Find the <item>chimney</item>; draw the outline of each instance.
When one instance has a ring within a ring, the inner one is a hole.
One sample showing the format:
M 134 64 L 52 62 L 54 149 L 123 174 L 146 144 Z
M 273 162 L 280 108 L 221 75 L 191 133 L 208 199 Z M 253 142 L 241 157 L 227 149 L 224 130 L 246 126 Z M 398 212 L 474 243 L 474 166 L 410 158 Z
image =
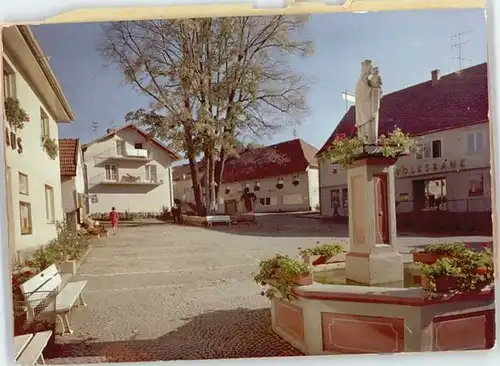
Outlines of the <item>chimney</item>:
M 107 128 L 107 134 L 111 134 L 115 132 L 117 130 L 113 128 L 109 128 L 108 130 Z
M 440 78 L 440 70 L 438 69 L 431 71 L 431 79 L 433 87 L 435 85 L 436 85 Z

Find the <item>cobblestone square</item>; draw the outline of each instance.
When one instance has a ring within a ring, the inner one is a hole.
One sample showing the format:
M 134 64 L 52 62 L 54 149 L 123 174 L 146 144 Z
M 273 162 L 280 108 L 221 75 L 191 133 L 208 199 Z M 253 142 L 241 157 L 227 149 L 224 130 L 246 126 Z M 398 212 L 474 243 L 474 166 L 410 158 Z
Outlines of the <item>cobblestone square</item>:
M 88 307 L 74 309 L 70 315 L 74 332 L 72 336 L 57 337 L 56 357 L 46 361 L 54 364 L 132 361 L 146 361 L 254 357 L 292 356 L 301 354 L 271 331 L 269 301 L 260 295 L 261 288 L 252 281 L 252 273 L 257 270 L 259 261 L 279 252 L 296 257 L 298 247 L 312 246 L 318 241 L 325 243 L 335 240 L 347 241 L 347 226 L 284 214 L 258 216 L 258 226 L 234 228 L 216 227 L 212 229 L 166 224 L 154 224 L 121 229 L 117 234 L 95 244 L 80 269 L 77 278 L 89 281 L 84 294 Z M 401 251 L 406 252 L 409 246 L 438 240 L 426 238 L 401 238 Z

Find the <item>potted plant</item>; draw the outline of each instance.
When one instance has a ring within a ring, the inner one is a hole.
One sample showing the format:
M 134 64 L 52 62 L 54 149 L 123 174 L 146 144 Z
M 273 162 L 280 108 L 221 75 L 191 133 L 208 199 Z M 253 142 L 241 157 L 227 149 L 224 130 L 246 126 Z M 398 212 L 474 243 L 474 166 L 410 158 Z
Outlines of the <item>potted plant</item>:
M 457 256 L 457 259 L 461 268 L 462 274 L 460 281 L 460 289 L 465 292 L 472 291 L 479 291 L 489 285 L 493 284 L 494 278 L 494 267 L 492 251 L 484 243 L 483 250 L 477 252 L 472 250 L 468 250 L 461 253 Z
M 56 139 L 44 138 L 43 143 L 43 147 L 45 151 L 51 160 L 55 160 L 56 159 L 58 155 L 59 147 L 57 142 Z
M 348 137 L 345 133 L 339 133 L 335 138 L 331 145 L 321 156 L 322 159 L 329 160 L 344 167 L 351 165 L 355 161 L 357 157 L 364 153 L 365 140 L 356 135 L 352 135 Z M 396 129 L 387 135 L 381 135 L 377 142 L 378 151 L 377 154 L 387 158 L 394 158 L 414 152 L 418 152 L 418 144 L 407 134 L 397 127 Z
M 16 130 L 24 128 L 24 123 L 29 122 L 29 116 L 21 106 L 19 100 L 15 98 L 7 97 L 4 102 L 5 112 L 5 116 L 11 127 Z
M 329 259 L 344 252 L 343 246 L 336 244 L 319 244 L 319 241 L 315 247 L 302 249 L 300 250 L 299 255 L 303 258 L 305 263 L 309 264 L 310 263 L 314 266 L 326 263 Z
M 413 260 L 415 263 L 432 264 L 438 260 L 445 257 L 454 257 L 468 249 L 464 243 L 439 243 L 437 244 L 431 244 L 424 247 L 423 250 L 412 250 Z
M 283 178 L 279 178 L 277 181 L 276 187 L 279 191 L 280 190 L 284 187 L 283 181 Z
M 455 258 L 450 258 L 444 257 L 431 264 L 423 264 L 420 270 L 421 274 L 421 282 L 422 288 L 431 293 L 450 291 L 458 288 L 463 269 L 460 268 L 459 260 Z
M 255 282 L 263 286 L 270 285 L 271 287 L 261 293 L 271 299 L 278 294 L 284 299 L 291 300 L 295 298 L 292 287 L 312 284 L 312 270 L 311 266 L 297 260 L 281 254 L 277 254 L 268 260 L 261 261 L 259 267 L 259 271 L 254 277 Z

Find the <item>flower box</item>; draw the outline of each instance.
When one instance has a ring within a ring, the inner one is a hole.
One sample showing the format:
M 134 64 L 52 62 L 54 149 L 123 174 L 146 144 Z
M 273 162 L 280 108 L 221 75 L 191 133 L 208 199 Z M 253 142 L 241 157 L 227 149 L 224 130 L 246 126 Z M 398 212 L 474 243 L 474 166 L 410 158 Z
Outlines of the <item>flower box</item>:
M 300 286 L 304 286 L 313 284 L 313 278 L 312 273 L 306 273 L 308 274 L 303 274 L 296 276 L 293 277 L 289 280 L 293 283 Z
M 439 292 L 443 292 L 453 290 L 458 288 L 458 277 L 452 276 L 440 276 L 435 278 L 435 289 L 431 289 L 429 278 L 425 276 L 421 276 L 421 284 L 423 289 L 428 291 Z
M 450 255 L 446 253 L 425 252 L 421 251 L 423 252 L 414 252 L 413 255 L 413 262 L 417 263 L 430 264 L 434 264 L 438 260 L 445 257 L 450 257 Z

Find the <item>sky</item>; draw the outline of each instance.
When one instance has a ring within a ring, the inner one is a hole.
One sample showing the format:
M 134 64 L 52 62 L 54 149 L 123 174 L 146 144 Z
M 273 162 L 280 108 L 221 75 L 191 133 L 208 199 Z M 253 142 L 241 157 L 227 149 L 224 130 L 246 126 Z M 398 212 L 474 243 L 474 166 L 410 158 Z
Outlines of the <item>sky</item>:
M 341 93 L 346 90 L 352 93 L 360 73 L 360 61 L 371 58 L 378 66 L 384 83 L 383 93 L 389 93 L 430 79 L 432 70 L 440 68 L 442 75 L 459 70 L 458 47 L 452 48 L 459 40 L 453 34 L 465 32 L 461 37 L 462 45 L 463 68 L 486 62 L 486 43 L 484 11 L 480 9 L 468 10 L 452 10 L 368 13 L 362 14 L 314 14 L 302 34 L 315 43 L 315 52 L 312 57 L 291 59 L 293 71 L 307 76 L 313 81 L 306 98 L 311 112 L 295 132 L 288 130 L 272 137 L 257 141 L 266 145 L 298 137 L 320 149 L 347 110 Z M 76 115 L 76 120 L 70 125 L 60 125 L 60 137 L 80 138 L 83 144 L 93 139 L 92 122 L 98 122 L 97 136 L 103 135 L 108 128 L 125 124 L 124 117 L 127 112 L 147 106 L 149 101 L 123 82 L 122 74 L 115 68 L 108 65 L 96 49 L 102 37 L 101 25 L 97 23 L 81 24 L 43 25 L 33 27 L 34 32 L 72 108 Z

